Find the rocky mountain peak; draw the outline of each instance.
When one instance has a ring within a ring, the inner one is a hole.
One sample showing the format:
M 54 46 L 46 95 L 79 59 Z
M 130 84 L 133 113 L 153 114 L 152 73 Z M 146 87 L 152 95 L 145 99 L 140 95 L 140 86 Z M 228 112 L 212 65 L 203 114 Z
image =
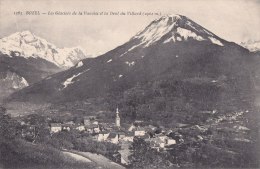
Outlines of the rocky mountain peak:
M 222 39 L 218 37 L 214 34 L 188 18 L 184 16 L 180 15 L 165 15 L 151 22 L 144 30 L 140 32 L 135 36 L 131 39 L 139 39 L 141 42 L 140 46 L 141 45 L 145 45 L 143 46 L 147 47 L 151 45 L 160 40 L 164 40 L 164 43 L 180 41 L 186 41 L 192 39 L 192 40 L 203 41 L 210 41 L 210 42 L 220 46 L 224 46 L 223 41 Z
M 81 60 L 89 56 L 86 55 L 84 50 L 80 47 L 64 48 L 58 48 L 53 44 L 44 39 L 34 35 L 32 32 L 28 31 L 23 31 L 21 32 L 17 32 L 9 36 L 0 39 L 0 52 L 7 55 L 7 56 L 14 57 L 18 57 L 30 58 L 30 57 L 43 59 L 55 64 L 59 67 L 66 68 L 72 67 L 73 66 Z

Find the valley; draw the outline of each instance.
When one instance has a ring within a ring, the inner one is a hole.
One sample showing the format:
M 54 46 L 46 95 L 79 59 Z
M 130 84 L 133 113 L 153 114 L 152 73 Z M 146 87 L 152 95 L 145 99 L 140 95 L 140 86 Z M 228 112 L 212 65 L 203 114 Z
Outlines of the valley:
M 11 91 L 4 95 L 1 111 L 1 132 L 4 138 L 0 145 L 6 147 L 5 152 L 12 158 L 17 159 L 17 164 L 27 165 L 22 161 L 30 160 L 37 165 L 41 165 L 46 162 L 51 165 L 55 164 L 59 167 L 70 167 L 75 161 L 66 161 L 61 153 L 65 150 L 74 153 L 73 157 L 77 157 L 86 162 L 86 158 L 101 163 L 101 167 L 108 168 L 172 168 L 259 168 L 259 106 L 258 102 L 259 94 L 259 53 L 251 51 L 233 42 L 226 41 L 207 29 L 183 15 L 165 15 L 155 20 L 125 43 L 106 53 L 95 58 L 87 58 L 80 49 L 58 49 L 54 46 L 42 40 L 29 32 L 17 33 L 11 36 L 25 37 L 20 43 L 27 43 L 17 48 L 17 44 L 9 46 L 5 37 L 1 42 L 4 46 L 0 60 L 2 76 L 0 83 L 7 88 L 0 87 L 0 92 Z M 39 154 L 34 158 L 27 154 L 35 150 L 28 144 L 34 144 L 38 146 Z M 58 161 L 57 165 L 44 151 L 55 153 Z M 87 164 L 74 163 L 79 167 L 95 167 Z M 27 152 L 16 143 L 29 147 Z M 5 158 L 5 165 L 14 168 Z M 46 46 L 38 50 L 41 45 Z

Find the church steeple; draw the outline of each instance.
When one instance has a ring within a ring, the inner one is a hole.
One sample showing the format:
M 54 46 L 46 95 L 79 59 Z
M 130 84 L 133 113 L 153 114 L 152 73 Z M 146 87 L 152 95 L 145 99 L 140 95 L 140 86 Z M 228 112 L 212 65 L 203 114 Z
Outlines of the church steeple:
M 116 112 L 116 122 L 115 122 L 117 127 L 120 127 L 120 120 L 119 111 L 117 107 Z

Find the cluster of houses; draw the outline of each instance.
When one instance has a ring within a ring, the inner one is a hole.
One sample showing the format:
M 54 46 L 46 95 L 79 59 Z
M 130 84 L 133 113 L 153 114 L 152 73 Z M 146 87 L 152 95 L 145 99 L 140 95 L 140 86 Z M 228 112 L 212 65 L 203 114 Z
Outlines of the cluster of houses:
M 168 150 L 172 148 L 174 144 L 184 143 L 183 135 L 190 132 L 197 137 L 190 138 L 191 142 L 193 138 L 195 140 L 202 141 L 206 139 L 200 135 L 208 131 L 208 126 L 191 125 L 187 124 L 176 123 L 176 128 L 172 130 L 159 130 L 158 132 L 158 127 L 151 125 L 146 125 L 141 121 L 137 121 L 133 124 L 123 124 L 121 125 L 119 112 L 117 108 L 116 112 L 115 123 L 107 123 L 101 122 L 94 116 L 88 116 L 83 118 L 82 122 L 67 121 L 62 123 L 49 123 L 50 135 L 64 131 L 69 131 L 76 130 L 83 133 L 88 133 L 88 136 L 94 140 L 100 142 L 108 142 L 120 145 L 121 149 L 119 151 L 121 158 L 121 163 L 126 165 L 130 164 L 128 158 L 131 153 L 129 148 L 136 137 L 137 138 L 142 138 L 145 142 L 149 143 L 150 147 L 159 151 L 162 150 Z M 36 129 L 35 125 L 26 124 L 22 121 L 24 127 L 22 130 L 22 136 L 29 138 L 33 142 L 37 136 Z M 236 119 L 242 113 L 237 113 L 226 117 L 225 118 Z M 200 113 L 207 114 L 215 114 L 216 111 L 204 111 Z M 249 130 L 248 128 L 241 126 L 236 126 L 238 130 Z M 185 138 L 185 144 L 189 140 Z M 220 116 L 222 121 L 224 117 Z
M 155 132 L 158 128 L 152 125 L 143 125 L 141 121 L 137 121 L 133 124 L 129 125 L 125 124 L 121 125 L 120 120 L 119 112 L 117 108 L 116 114 L 115 123 L 109 123 L 99 122 L 95 116 L 90 116 L 84 117 L 81 123 L 78 123 L 73 121 L 69 121 L 61 123 L 50 123 L 49 126 L 50 134 L 52 135 L 59 132 L 64 131 L 69 131 L 76 130 L 83 133 L 88 133 L 88 136 L 95 140 L 99 142 L 109 142 L 115 144 L 121 145 L 121 149 L 119 152 L 121 156 L 121 163 L 126 165 L 130 164 L 128 158 L 131 153 L 129 148 L 134 140 L 134 138 L 141 138 L 145 140 L 149 144 L 151 148 L 158 150 L 166 150 L 176 144 L 176 140 L 179 141 L 181 140 L 171 137 L 169 137 L 169 133 L 163 131 L 159 132 Z M 26 136 L 30 136 L 30 138 L 35 138 L 37 134 L 35 134 L 35 126 L 29 125 L 29 129 L 24 129 L 22 133 Z
M 73 129 L 75 129 L 79 131 L 88 131 L 90 133 L 99 133 L 100 131 L 100 126 L 98 122 L 97 120 L 96 122 L 96 117 L 94 116 L 89 116 L 85 118 L 84 117 L 84 122 L 82 124 L 80 123 L 77 124 L 72 121 L 66 122 L 62 124 L 63 123 L 51 123 L 50 126 L 50 132 L 51 134 L 56 133 L 62 131 L 69 131 Z
M 167 136 L 163 133 L 156 134 L 152 134 L 157 128 L 151 125 L 143 127 L 139 126 L 140 120 L 136 123 L 129 126 L 121 126 L 119 112 L 117 108 L 115 123 L 110 124 L 106 123 L 99 123 L 95 116 L 89 116 L 85 117 L 82 124 L 76 124 L 72 121 L 61 124 L 62 123 L 50 123 L 50 134 L 56 133 L 62 131 L 69 131 L 75 129 L 82 132 L 86 132 L 91 134 L 94 140 L 101 142 L 109 142 L 114 144 L 118 144 L 124 142 L 133 142 L 135 137 L 141 138 L 150 143 L 151 147 L 157 149 L 164 149 L 168 146 L 176 144 L 175 140 Z
M 133 124 L 129 125 L 125 124 L 121 125 L 119 112 L 117 108 L 116 114 L 115 123 L 107 123 L 101 122 L 97 120 L 96 116 L 88 116 L 83 119 L 81 123 L 72 121 L 68 121 L 61 123 L 50 123 L 49 125 L 50 135 L 64 131 L 71 132 L 72 130 L 76 130 L 84 134 L 88 132 L 88 137 L 90 137 L 94 140 L 100 142 L 108 142 L 120 145 L 121 149 L 119 151 L 121 158 L 121 163 L 127 165 L 129 164 L 128 156 L 132 153 L 129 148 L 136 137 L 137 138 L 141 138 L 145 140 L 149 144 L 151 148 L 158 150 L 165 150 L 169 149 L 172 145 L 176 144 L 176 138 L 169 137 L 168 133 L 164 131 L 160 132 L 155 132 L 158 128 L 154 126 L 150 125 L 143 125 L 141 121 L 137 121 Z M 40 126 L 38 126 L 23 123 L 22 136 L 28 140 L 34 142 L 37 136 L 37 132 L 36 128 Z

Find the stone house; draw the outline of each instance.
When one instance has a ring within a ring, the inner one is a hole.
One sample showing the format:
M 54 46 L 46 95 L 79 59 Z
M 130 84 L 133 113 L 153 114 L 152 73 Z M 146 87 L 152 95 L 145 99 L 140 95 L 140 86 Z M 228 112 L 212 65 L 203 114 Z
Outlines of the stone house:
M 107 140 L 112 143 L 114 144 L 118 144 L 119 142 L 119 135 L 117 133 L 113 132 L 111 132 L 108 137 Z
M 70 131 L 72 127 L 71 125 L 67 124 L 62 124 L 62 130 L 65 131 Z
M 126 136 L 122 139 L 125 141 L 133 142 L 134 138 L 134 133 L 132 132 L 128 132 L 124 135 Z
M 136 128 L 134 131 L 134 135 L 137 136 L 144 136 L 146 132 L 144 128 L 140 127 Z
M 100 141 L 106 141 L 107 140 L 110 133 L 107 131 L 103 131 L 99 133 L 98 136 L 97 140 Z
M 93 124 L 89 124 L 91 125 L 86 125 L 85 128 L 88 132 L 92 134 L 95 133 L 99 133 L 100 132 L 100 128 L 99 125 Z
M 51 123 L 50 126 L 50 132 L 52 133 L 56 133 L 61 131 L 62 130 L 62 126 L 61 123 Z
M 78 131 L 84 131 L 85 130 L 85 126 L 83 125 L 77 125 L 76 128 Z

